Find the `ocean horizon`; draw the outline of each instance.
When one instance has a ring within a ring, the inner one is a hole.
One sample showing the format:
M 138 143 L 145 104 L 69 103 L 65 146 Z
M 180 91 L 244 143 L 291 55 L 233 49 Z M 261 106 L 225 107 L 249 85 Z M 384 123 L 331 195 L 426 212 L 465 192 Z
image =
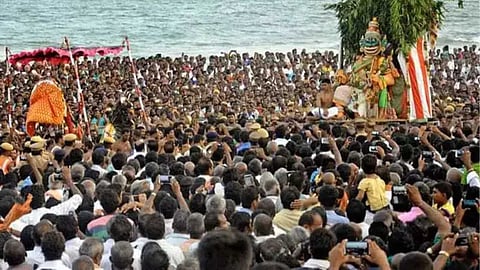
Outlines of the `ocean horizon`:
M 227 1 L 209 0 L 199 1 L 179 0 L 174 2 L 163 0 L 127 1 L 111 0 L 58 1 L 42 0 L 34 1 L 24 0 L 2 0 L 3 7 L 0 12 L 0 59 L 5 59 L 5 46 L 9 47 L 12 53 L 50 46 L 60 46 L 66 35 L 73 46 L 112 46 L 121 44 L 125 36 L 129 37 L 134 58 L 159 54 L 177 57 L 183 53 L 190 55 L 208 55 L 235 50 L 248 53 L 271 51 L 286 52 L 294 49 L 311 51 L 338 50 L 340 37 L 337 28 L 337 21 L 333 11 L 325 10 L 324 4 L 338 2 L 333 0 L 320 1 L 316 0 L 295 1 L 275 0 L 261 0 Z M 453 47 L 476 44 L 480 44 L 480 23 L 478 16 L 480 0 L 465 0 L 463 9 L 457 8 L 457 1 L 446 1 L 447 12 L 445 21 L 439 33 L 437 49 L 447 44 Z

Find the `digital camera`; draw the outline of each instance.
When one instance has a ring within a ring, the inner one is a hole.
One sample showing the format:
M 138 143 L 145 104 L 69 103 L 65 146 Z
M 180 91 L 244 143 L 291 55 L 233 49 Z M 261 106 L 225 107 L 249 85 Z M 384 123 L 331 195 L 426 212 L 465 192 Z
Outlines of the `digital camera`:
M 394 210 L 394 211 L 401 212 L 406 212 L 410 211 L 412 206 L 410 201 L 408 197 L 407 191 L 405 187 L 406 186 L 392 186 L 392 195 L 391 204 Z

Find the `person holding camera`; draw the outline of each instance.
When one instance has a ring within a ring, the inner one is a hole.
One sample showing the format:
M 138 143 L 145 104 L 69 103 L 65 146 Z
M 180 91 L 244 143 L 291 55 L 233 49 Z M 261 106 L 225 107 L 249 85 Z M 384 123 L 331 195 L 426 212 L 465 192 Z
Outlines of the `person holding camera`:
M 441 244 L 441 250 L 438 254 L 433 263 L 434 269 L 443 269 L 447 268 L 452 269 L 478 269 L 479 245 L 479 235 L 476 231 L 475 233 L 465 234 L 467 235 L 450 233 L 443 238 Z

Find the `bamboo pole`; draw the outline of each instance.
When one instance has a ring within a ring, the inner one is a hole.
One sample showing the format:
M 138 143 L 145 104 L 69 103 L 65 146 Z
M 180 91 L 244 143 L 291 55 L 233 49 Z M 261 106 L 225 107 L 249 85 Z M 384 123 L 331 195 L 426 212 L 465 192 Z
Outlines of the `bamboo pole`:
M 8 122 L 8 126 L 11 130 L 12 126 L 12 109 L 13 111 L 12 104 L 10 84 L 11 84 L 9 77 L 10 73 L 10 68 L 9 57 L 10 51 L 8 47 L 5 47 L 6 65 L 6 72 L 5 74 L 7 78 L 7 82 L 5 85 L 7 92 L 7 102 Z
M 67 50 L 68 48 L 71 63 L 74 68 L 75 76 L 76 76 L 77 88 L 77 101 L 79 105 L 79 118 L 81 119 L 83 113 L 83 120 L 85 123 L 87 135 L 90 140 L 91 138 L 90 129 L 86 107 L 84 102 L 83 89 L 82 91 L 79 75 L 78 67 L 73 57 L 69 41 L 67 37 L 64 38 L 64 39 Z
M 125 37 L 125 41 L 127 49 L 129 59 L 131 66 L 131 71 L 133 76 L 135 87 L 135 91 L 139 99 L 139 101 L 142 113 L 142 117 L 144 121 L 145 126 L 148 127 L 147 125 L 145 108 L 144 107 L 142 94 L 139 83 L 138 83 L 136 66 L 133 61 L 130 44 L 128 37 Z

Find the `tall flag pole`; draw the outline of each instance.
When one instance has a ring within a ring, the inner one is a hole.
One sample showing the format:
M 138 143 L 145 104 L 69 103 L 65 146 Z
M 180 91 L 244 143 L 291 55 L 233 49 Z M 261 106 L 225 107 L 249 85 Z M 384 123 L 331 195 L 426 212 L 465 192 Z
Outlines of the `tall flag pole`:
M 10 80 L 9 76 L 10 74 L 10 66 L 9 59 L 10 51 L 8 47 L 5 47 L 6 65 L 6 73 L 5 73 L 7 80 L 5 84 L 7 92 L 7 102 L 8 122 L 8 127 L 11 128 L 12 128 L 12 109 L 13 111 L 12 104 L 11 94 L 10 83 L 11 83 Z
M 128 37 L 125 37 L 125 41 L 127 49 L 129 59 L 131 66 L 131 71 L 133 76 L 135 87 L 135 91 L 139 99 L 139 101 L 142 113 L 142 116 L 146 125 L 147 125 L 146 116 L 145 110 L 143 102 L 142 94 L 139 83 L 138 82 L 137 75 L 137 71 L 135 63 L 133 61 L 130 44 Z
M 78 107 L 80 118 L 79 116 L 80 120 L 83 113 L 83 120 L 85 123 L 87 134 L 89 139 L 91 139 L 89 123 L 86 108 L 84 101 L 83 90 L 82 90 L 79 76 L 78 67 L 73 57 L 72 51 L 67 37 L 66 36 L 64 40 L 67 48 L 68 49 L 71 63 L 74 68 L 75 76 L 76 76 L 77 88 L 77 97 Z

